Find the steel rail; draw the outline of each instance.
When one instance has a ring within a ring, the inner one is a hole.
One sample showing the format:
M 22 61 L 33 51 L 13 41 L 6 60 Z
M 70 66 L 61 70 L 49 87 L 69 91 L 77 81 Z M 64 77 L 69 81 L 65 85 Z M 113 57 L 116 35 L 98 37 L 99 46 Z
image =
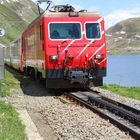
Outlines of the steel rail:
M 140 110 L 136 109 L 132 107 L 122 103 L 118 101 L 115 101 L 111 99 L 101 95 L 102 99 L 117 105 L 118 106 L 130 111 L 138 115 L 140 115 Z
M 107 101 L 111 103 L 121 107 L 134 113 L 138 115 L 140 115 L 140 110 L 136 109 L 133 107 L 127 105 L 120 102 L 107 97 L 103 95 L 101 95 L 99 91 L 95 91 L 91 89 L 89 90 L 88 88 L 88 91 L 94 93 L 92 94 L 96 94 L 100 96 L 101 96 L 102 99 Z
M 100 105 L 100 108 L 107 108 L 105 109 L 109 110 L 115 114 L 119 114 L 117 115 L 120 116 L 124 118 L 129 120 L 130 121 L 134 121 L 132 122 L 136 124 L 134 125 L 140 126 L 140 116 L 134 113 L 129 110 L 124 109 L 122 106 L 115 105 L 114 103 L 111 103 L 101 98 L 98 98 L 91 96 L 90 95 L 89 100 L 90 102 L 94 104 L 98 105 L 98 108 Z
M 107 119 L 108 120 L 113 124 L 115 125 L 120 129 L 128 133 L 133 137 L 136 139 L 139 139 L 140 137 L 140 133 L 138 132 L 130 126 L 127 125 L 121 121 L 116 119 L 117 118 L 114 118 L 102 111 L 96 106 L 95 106 L 88 101 L 85 100 L 77 96 L 70 93 L 66 93 L 65 91 L 64 95 L 67 97 L 68 97 L 73 100 L 83 105 L 87 108 L 91 110 L 95 113 L 96 113 L 103 118 Z

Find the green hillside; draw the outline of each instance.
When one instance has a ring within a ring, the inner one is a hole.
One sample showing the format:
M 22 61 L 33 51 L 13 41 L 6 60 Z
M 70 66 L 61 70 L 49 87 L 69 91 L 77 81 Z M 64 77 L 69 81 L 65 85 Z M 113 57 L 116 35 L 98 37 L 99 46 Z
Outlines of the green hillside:
M 130 54 L 134 53 L 135 54 L 139 54 L 140 52 L 140 18 L 132 18 L 120 22 L 114 26 L 108 29 L 106 33 L 107 33 L 107 44 L 109 53 L 118 54 Z
M 7 44 L 17 38 L 26 27 L 38 14 L 37 8 L 35 4 L 30 0 L 0 0 L 0 28 L 4 28 L 4 29 L 6 33 L 4 37 L 0 37 L 0 43 L 3 44 Z

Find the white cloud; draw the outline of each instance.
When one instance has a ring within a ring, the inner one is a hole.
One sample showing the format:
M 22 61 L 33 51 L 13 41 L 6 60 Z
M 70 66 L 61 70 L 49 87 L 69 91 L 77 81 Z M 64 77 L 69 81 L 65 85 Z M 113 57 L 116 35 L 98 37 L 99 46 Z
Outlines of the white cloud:
M 87 9 L 87 10 L 92 11 L 99 11 L 99 7 L 93 6 L 88 8 Z
M 106 28 L 110 27 L 111 26 L 112 26 L 118 22 L 119 22 L 126 19 L 134 17 L 140 17 L 140 8 L 136 8 L 138 7 L 135 8 L 130 10 L 119 10 L 115 11 L 110 14 L 106 16 L 105 15 Z
M 83 8 L 83 7 L 79 5 L 71 4 L 74 8 L 78 11 L 85 8 Z

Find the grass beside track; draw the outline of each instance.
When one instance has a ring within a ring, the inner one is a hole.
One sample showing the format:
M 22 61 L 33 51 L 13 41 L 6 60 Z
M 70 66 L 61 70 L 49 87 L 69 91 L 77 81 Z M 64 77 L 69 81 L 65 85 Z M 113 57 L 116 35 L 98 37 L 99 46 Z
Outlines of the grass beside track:
M 0 140 L 24 140 L 26 139 L 25 128 L 25 127 L 21 122 L 19 118 L 18 114 L 12 106 L 8 104 L 3 101 L 0 100 Z M 27 80 L 23 78 L 23 76 L 16 72 L 13 73 L 15 74 L 8 72 L 6 69 L 5 74 L 5 78 L 4 80 L 0 80 L 0 96 L 3 97 L 9 96 L 11 94 L 21 94 L 20 85 L 21 87 L 22 82 L 27 83 L 26 81 Z
M 120 86 L 115 84 L 111 84 L 109 85 L 105 85 L 102 87 L 101 88 L 105 89 L 120 95 L 123 96 L 135 99 L 140 100 L 140 87 L 130 87 Z
M 15 77 L 14 79 L 14 76 L 10 73 L 7 71 L 5 71 L 5 79 L 0 81 L 0 95 L 3 97 L 5 97 L 9 95 L 10 94 L 10 90 L 16 88 L 18 88 L 16 87 L 20 84 L 19 83 Z
M 25 127 L 21 122 L 19 119 L 18 114 L 13 107 L 5 103 L 0 101 L 0 140 L 25 140 L 26 138 L 26 134 L 24 133 L 25 129 Z
M 12 95 L 14 93 L 19 93 L 20 90 L 19 90 L 22 83 L 24 82 L 25 84 L 27 83 L 28 85 L 29 81 L 28 79 L 24 79 L 22 75 L 17 72 L 13 71 L 15 72 L 11 73 L 9 71 L 5 70 L 5 78 L 4 80 L 0 80 L 0 96 L 4 97 L 9 96 L 12 91 Z

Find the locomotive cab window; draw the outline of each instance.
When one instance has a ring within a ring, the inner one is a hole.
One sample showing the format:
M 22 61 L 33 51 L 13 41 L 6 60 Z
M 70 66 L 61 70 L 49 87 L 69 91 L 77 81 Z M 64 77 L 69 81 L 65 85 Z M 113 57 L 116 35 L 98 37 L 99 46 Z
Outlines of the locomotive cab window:
M 80 23 L 51 23 L 49 24 L 50 34 L 50 39 L 80 39 L 81 37 L 81 27 Z
M 86 38 L 89 39 L 99 39 L 101 37 L 100 24 L 98 23 L 87 23 L 85 24 L 86 32 Z

